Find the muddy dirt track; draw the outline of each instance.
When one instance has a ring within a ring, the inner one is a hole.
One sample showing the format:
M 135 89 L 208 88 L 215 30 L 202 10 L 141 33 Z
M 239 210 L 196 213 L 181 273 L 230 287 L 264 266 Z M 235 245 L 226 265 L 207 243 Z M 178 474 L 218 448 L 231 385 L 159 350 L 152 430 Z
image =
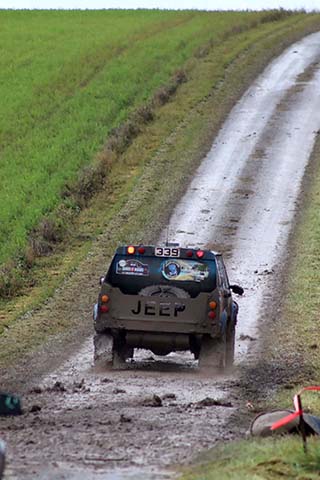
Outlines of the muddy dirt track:
M 26 414 L 18 418 L 1 420 L 1 433 L 8 445 L 9 464 L 5 478 L 31 480 L 90 479 L 121 480 L 170 478 L 176 473 L 169 467 L 192 460 L 198 452 L 222 440 L 232 439 L 244 433 L 246 424 L 241 420 L 247 411 L 246 403 L 249 399 L 239 380 L 240 372 L 249 367 L 256 355 L 260 328 L 265 306 L 273 296 L 275 283 L 286 256 L 286 245 L 293 222 L 303 177 L 320 124 L 320 32 L 292 46 L 270 65 L 256 81 L 233 110 L 172 216 L 169 227 L 169 238 L 185 245 L 214 248 L 224 252 L 231 282 L 241 284 L 247 293 L 239 300 L 240 310 L 238 325 L 236 365 L 234 371 L 220 377 L 212 378 L 198 370 L 197 364 L 189 354 L 172 354 L 163 358 L 140 350 L 125 371 L 97 371 L 92 367 L 92 339 L 86 340 L 81 349 L 65 363 L 30 387 L 24 403 Z

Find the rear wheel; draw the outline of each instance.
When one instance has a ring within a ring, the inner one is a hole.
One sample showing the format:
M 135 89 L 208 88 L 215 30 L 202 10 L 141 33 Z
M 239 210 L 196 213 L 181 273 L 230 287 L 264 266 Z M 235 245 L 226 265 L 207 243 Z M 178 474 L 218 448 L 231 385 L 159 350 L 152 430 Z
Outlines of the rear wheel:
M 133 357 L 134 353 L 134 351 L 133 347 L 128 346 L 125 342 L 117 342 L 115 341 L 113 346 L 112 355 L 113 356 L 112 360 L 112 364 L 114 369 L 121 369 L 125 368 L 126 364 L 126 360 Z
M 199 358 L 199 367 L 216 371 L 220 371 L 224 369 L 226 365 L 226 336 L 224 335 L 219 338 L 213 338 L 206 334 L 202 340 Z

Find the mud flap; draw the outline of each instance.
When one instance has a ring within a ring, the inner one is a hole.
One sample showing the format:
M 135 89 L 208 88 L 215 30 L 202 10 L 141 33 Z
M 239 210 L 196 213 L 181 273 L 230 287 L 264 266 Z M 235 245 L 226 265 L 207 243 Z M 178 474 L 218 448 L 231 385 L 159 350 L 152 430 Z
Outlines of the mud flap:
M 231 323 L 228 327 L 227 329 L 226 350 L 226 367 L 232 367 L 234 362 L 235 348 L 235 324 Z
M 104 365 L 112 365 L 113 357 L 113 342 L 114 344 L 113 337 L 109 334 L 104 333 L 94 334 L 93 344 L 94 342 L 94 360 L 95 364 Z
M 133 347 L 129 346 L 125 343 L 122 343 L 114 342 L 113 349 L 113 358 L 112 362 L 113 366 L 114 369 L 121 370 L 125 368 L 126 366 L 126 359 L 131 358 L 132 358 L 134 354 L 134 350 Z
M 5 466 L 5 444 L 0 439 L 0 479 L 4 478 L 3 477 L 4 470 Z
M 226 365 L 226 334 L 219 338 L 213 338 L 208 335 L 203 337 L 201 344 L 201 348 L 199 358 L 199 367 L 216 371 L 220 371 L 224 369 Z

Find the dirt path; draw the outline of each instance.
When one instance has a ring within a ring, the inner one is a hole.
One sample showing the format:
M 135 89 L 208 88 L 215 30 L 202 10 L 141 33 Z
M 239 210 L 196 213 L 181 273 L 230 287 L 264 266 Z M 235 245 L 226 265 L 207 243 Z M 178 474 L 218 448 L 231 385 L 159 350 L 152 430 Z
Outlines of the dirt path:
M 39 379 L 39 386 L 26 396 L 25 407 L 28 413 L 16 419 L 1 420 L 1 430 L 9 448 L 9 464 L 6 479 L 40 480 L 81 479 L 121 480 L 169 478 L 174 474 L 167 467 L 191 460 L 197 452 L 222 440 L 227 440 L 243 433 L 243 424 L 233 420 L 246 413 L 246 395 L 238 379 L 240 370 L 246 368 L 254 355 L 262 313 L 273 298 L 274 281 L 281 268 L 303 176 L 320 124 L 320 70 L 320 34 L 315 34 L 294 45 L 268 67 L 233 110 L 208 155 L 197 172 L 188 191 L 172 215 L 169 227 L 169 238 L 184 244 L 213 247 L 225 251 L 231 283 L 240 283 L 247 291 L 241 299 L 237 343 L 237 367 L 228 375 L 213 379 L 200 373 L 190 355 L 171 355 L 162 359 L 144 351 L 138 352 L 134 361 L 122 372 L 98 372 L 93 369 L 91 339 L 87 340 L 80 351 L 51 374 Z

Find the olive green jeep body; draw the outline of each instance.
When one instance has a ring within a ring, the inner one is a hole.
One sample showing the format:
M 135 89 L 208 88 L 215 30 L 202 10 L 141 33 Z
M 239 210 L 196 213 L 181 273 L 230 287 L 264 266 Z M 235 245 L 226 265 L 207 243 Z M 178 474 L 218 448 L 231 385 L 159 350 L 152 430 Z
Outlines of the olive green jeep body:
M 235 331 L 238 307 L 232 298 L 231 289 L 242 295 L 243 290 L 236 285 L 230 286 L 221 254 L 207 250 L 191 249 L 168 245 L 163 247 L 145 246 L 124 246 L 118 248 L 107 273 L 101 280 L 101 288 L 97 303 L 94 308 L 94 326 L 96 334 L 94 338 L 95 362 L 112 363 L 116 368 L 124 364 L 126 359 L 133 356 L 135 348 L 150 349 L 155 355 L 166 355 L 174 351 L 191 351 L 200 365 L 217 368 L 222 368 L 232 365 L 234 357 Z

